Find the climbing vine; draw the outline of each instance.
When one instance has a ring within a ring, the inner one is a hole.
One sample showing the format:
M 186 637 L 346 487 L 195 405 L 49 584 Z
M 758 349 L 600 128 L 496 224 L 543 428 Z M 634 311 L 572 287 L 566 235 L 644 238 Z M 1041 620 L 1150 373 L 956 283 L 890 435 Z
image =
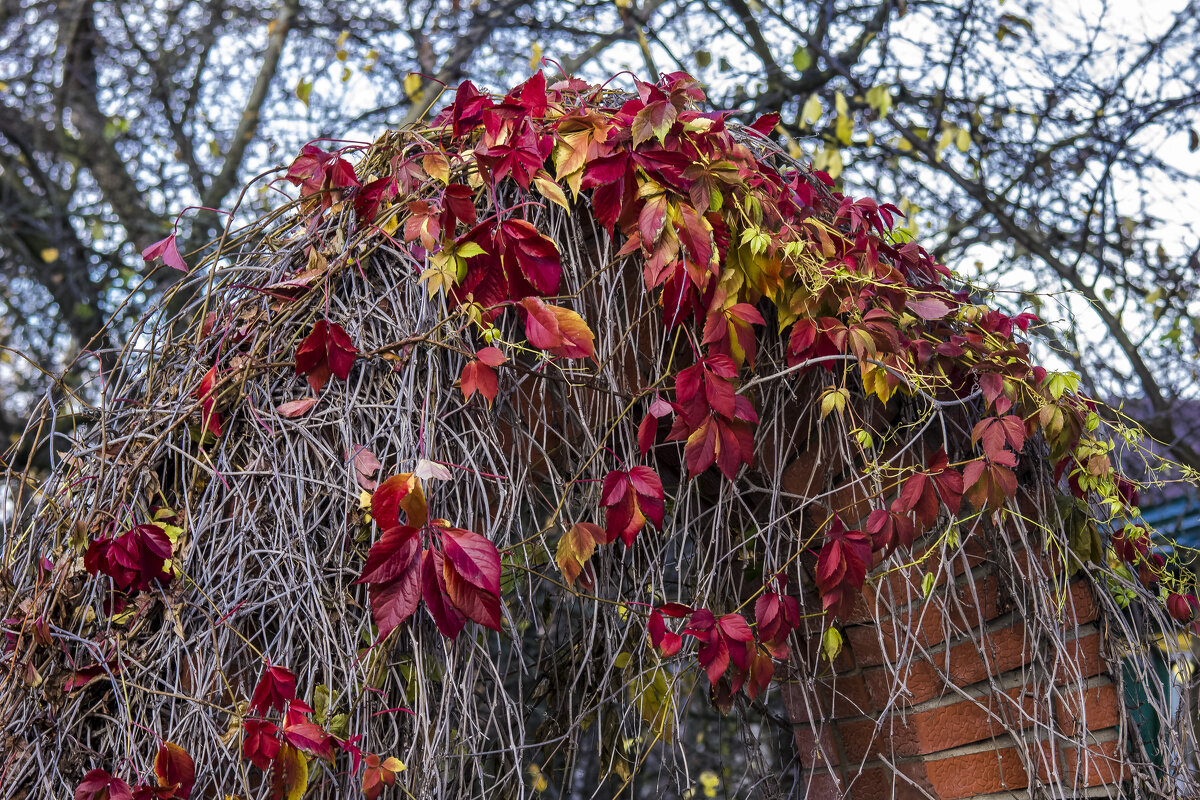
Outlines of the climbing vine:
M 1077 378 L 1035 365 L 1025 335 L 1039 319 L 984 306 L 902 228 L 896 206 L 841 194 L 827 175 L 774 159 L 772 114 L 743 128 L 726 112 L 706 110 L 699 83 L 677 72 L 627 95 L 571 78 L 549 85 L 541 71 L 502 97 L 488 96 L 466 81 L 439 114 L 421 129 L 388 134 L 371 146 L 307 144 L 282 177 L 299 195 L 289 210 L 305 233 L 325 232 L 356 243 L 336 256 L 309 242 L 295 271 L 258 290 L 268 303 L 252 316 L 216 306 L 203 318 L 202 338 L 218 342 L 189 384 L 191 436 L 200 458 L 246 426 L 267 425 L 240 388 L 261 365 L 285 363 L 300 394 L 274 407 L 277 418 L 301 421 L 318 410 L 321 396 L 366 370 L 402 371 L 416 349 L 445 348 L 462 359 L 457 379 L 463 402 L 503 425 L 498 398 L 525 375 L 548 373 L 584 387 L 611 368 L 619 343 L 602 339 L 576 281 L 566 290 L 563 242 L 537 224 L 547 210 L 593 223 L 617 244 L 603 271 L 636 270 L 623 285 L 647 299 L 654 312 L 632 322 L 664 330 L 668 350 L 651 356 L 668 367 L 656 376 L 625 368 L 620 414 L 587 421 L 601 443 L 585 461 L 603 476 L 557 483 L 539 533 L 559 531 L 547 584 L 622 607 L 664 664 L 698 665 L 721 709 L 766 693 L 804 618 L 825 617 L 825 647 L 836 656 L 838 622 L 852 614 L 874 565 L 933 533 L 1004 526 L 1015 513 L 1022 476 L 1043 466 L 1084 519 L 1062 559 L 1062 570 L 1090 563 L 1160 587 L 1159 602 L 1182 625 L 1196 619 L 1196 593 L 1157 551 L 1138 510 L 1136 484 L 1121 474 L 1097 404 L 1079 392 Z M 759 401 L 768 384 L 818 385 L 810 404 L 819 424 L 836 421 L 847 427 L 865 497 L 828 505 L 824 519 L 738 598 L 636 599 L 596 594 L 601 554 L 639 548 L 652 531 L 667 532 L 683 483 L 715 480 L 734 486 L 764 458 L 759 418 L 779 414 Z M 374 627 L 360 657 L 390 647 L 416 619 L 421 606 L 448 642 L 476 626 L 503 634 L 507 573 L 531 569 L 482 533 L 454 524 L 460 509 L 427 500 L 428 483 L 447 480 L 456 466 L 424 457 L 412 470 L 387 475 L 373 450 L 363 446 L 346 455 L 363 495 L 359 513 L 371 532 L 368 542 L 347 538 L 363 586 Z M 243 759 L 262 773 L 273 797 L 298 798 L 309 784 L 309 758 L 332 763 L 344 752 L 367 798 L 376 798 L 405 766 L 394 756 L 372 752 L 296 691 L 300 663 L 275 663 L 263 652 L 260 676 L 236 717 Z M 181 554 L 191 532 L 178 511 L 162 506 L 143 519 L 132 508 L 113 509 L 99 534 L 86 531 L 71 544 L 89 575 L 107 580 L 104 611 L 114 622 L 183 579 Z M 336 275 L 352 271 L 371 281 L 370 248 L 390 248 L 408 255 L 424 301 L 442 313 L 437 326 L 381 346 L 367 346 L 328 313 Z M 127 782 L 99 768 L 85 773 L 76 800 L 188 797 L 193 781 L 192 756 L 167 742 L 155 762 L 156 785 Z M 307 315 L 285 351 L 257 352 L 262 332 L 303 303 Z M 888 441 L 898 408 L 917 409 L 927 447 Z M 73 671 L 68 692 L 122 669 L 118 658 Z M 148 248 L 143 256 L 186 271 L 172 235 Z M 670 738 L 661 697 L 641 710 L 660 738 Z M 773 372 L 756 369 L 761 348 L 780 345 L 786 366 Z M 956 413 L 967 420 L 968 436 L 952 437 L 945 420 Z M 789 582 L 801 560 L 812 565 L 812 585 Z M 5 622 L 16 630 L 39 630 L 34 616 Z M 29 637 L 9 634 L 10 651 Z M 1100 525 L 1117 531 L 1105 545 Z M 816 591 L 815 611 L 802 597 Z

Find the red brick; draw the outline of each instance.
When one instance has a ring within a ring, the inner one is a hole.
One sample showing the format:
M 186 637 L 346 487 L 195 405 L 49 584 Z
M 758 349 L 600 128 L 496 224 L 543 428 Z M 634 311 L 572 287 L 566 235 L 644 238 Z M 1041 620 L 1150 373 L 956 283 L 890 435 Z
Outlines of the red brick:
M 941 800 L 957 800 L 979 794 L 1026 788 L 1028 784 L 1028 777 L 1018 750 L 1012 746 L 996 750 L 989 750 L 924 761 L 926 776 L 932 788 L 932 793 Z
M 1100 654 L 1101 637 L 1099 633 L 1094 632 L 1066 642 L 1065 651 L 1056 654 L 1055 665 L 1058 683 L 1065 683 L 1102 674 L 1106 670 L 1106 665 Z
M 811 722 L 814 714 L 819 719 L 829 719 L 861 716 L 873 713 L 873 707 L 862 675 L 847 675 L 828 680 L 817 680 L 812 690 L 799 683 L 783 684 L 781 688 L 785 706 L 790 720 L 795 723 Z
M 926 779 L 923 764 L 910 762 L 898 764 L 897 768 L 903 775 L 898 775 L 889 767 L 868 767 L 846 781 L 848 797 L 852 800 L 880 800 L 885 797 L 889 800 L 928 800 L 931 787 Z
M 1023 689 L 1010 689 L 999 696 L 991 695 L 975 700 L 964 700 L 928 710 L 897 715 L 883 722 L 877 732 L 875 720 L 858 720 L 842 722 L 839 728 L 849 763 L 860 762 L 869 755 L 881 754 L 889 758 L 925 755 L 991 738 L 1009 732 L 1009 725 L 1024 727 L 1033 724 L 1038 711 L 1032 699 L 1023 697 Z
M 824 766 L 837 766 L 839 762 L 839 755 L 832 736 L 833 723 L 827 723 L 815 728 L 810 725 L 795 725 L 794 730 L 794 738 L 796 750 L 803 767 L 809 769 Z
M 1076 736 L 1085 722 L 1088 731 L 1102 730 L 1118 725 L 1120 717 L 1120 707 L 1121 701 L 1113 684 L 1109 682 L 1102 685 L 1084 688 L 1080 687 L 1073 687 L 1057 690 L 1055 702 L 1059 728 L 1066 736 Z
M 911 653 L 913 646 L 910 636 L 915 635 L 918 643 L 927 650 L 945 642 L 947 631 L 953 634 L 962 634 L 996 618 L 1001 614 L 1001 593 L 998 576 L 990 575 L 975 582 L 974 589 L 965 584 L 956 587 L 952 596 L 933 595 L 929 600 L 919 601 L 890 619 L 884 619 L 872 625 L 851 626 L 844 629 L 844 634 L 853 650 L 858 667 L 869 667 L 896 660 L 900 653 Z
M 801 796 L 809 800 L 842 800 L 845 796 L 841 790 L 838 776 L 826 770 L 817 770 L 805 774 L 802 779 L 803 789 Z
M 1113 738 L 1106 741 L 1090 743 L 1082 749 L 1082 759 L 1080 758 L 1081 748 L 1063 746 L 1063 771 L 1059 777 L 1066 786 L 1073 788 L 1091 787 L 1106 784 L 1117 783 L 1127 778 L 1129 773 L 1128 764 L 1122 756 L 1119 738 Z
M 1092 587 L 1087 581 L 1082 579 L 1074 582 L 1071 588 L 1070 596 L 1063 609 L 1064 623 L 1068 630 L 1073 626 L 1083 625 L 1094 621 L 1098 618 L 1099 610 Z

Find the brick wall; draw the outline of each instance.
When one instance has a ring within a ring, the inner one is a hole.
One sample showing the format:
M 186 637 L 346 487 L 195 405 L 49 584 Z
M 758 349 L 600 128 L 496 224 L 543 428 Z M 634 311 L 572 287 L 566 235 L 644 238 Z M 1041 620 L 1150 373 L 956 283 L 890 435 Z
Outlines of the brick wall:
M 820 635 L 814 631 L 804 652 L 794 653 L 796 679 L 784 684 L 784 698 L 803 772 L 804 797 L 814 800 L 897 798 L 989 798 L 1042 796 L 1037 787 L 1058 783 L 1051 796 L 1084 797 L 1116 795 L 1116 785 L 1129 773 L 1118 728 L 1121 698 L 1107 671 L 1095 599 L 1088 584 L 1078 578 L 1059 594 L 1063 611 L 1053 638 L 1025 620 L 1013 593 L 1035 591 L 1047 585 L 1045 560 L 1009 559 L 1016 567 L 1009 575 L 978 546 L 963 548 L 937 575 L 937 587 L 927 599 L 920 594 L 921 579 L 936 560 L 886 572 L 877 565 L 878 580 L 868 586 L 843 630 L 844 648 L 832 666 L 820 658 Z

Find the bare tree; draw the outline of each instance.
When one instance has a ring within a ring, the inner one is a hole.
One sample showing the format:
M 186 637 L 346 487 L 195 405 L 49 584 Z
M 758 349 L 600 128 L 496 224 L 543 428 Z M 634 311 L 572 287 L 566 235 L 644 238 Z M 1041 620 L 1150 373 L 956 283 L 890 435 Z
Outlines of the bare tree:
M 258 209 L 264 198 L 234 192 L 249 176 L 282 163 L 308 138 L 372 137 L 383 127 L 412 121 L 444 100 L 441 89 L 467 76 L 487 87 L 511 83 L 545 56 L 546 69 L 606 78 L 624 69 L 648 76 L 681 68 L 702 78 L 715 105 L 752 117 L 775 110 L 792 145 L 855 191 L 895 199 L 947 264 L 1001 290 L 1014 306 L 1032 306 L 1051 322 L 1040 331 L 1065 364 L 1081 373 L 1096 395 L 1146 398 L 1138 417 L 1183 463 L 1200 467 L 1175 408 L 1196 398 L 1198 237 L 1180 203 L 1198 188 L 1196 166 L 1182 161 L 1198 144 L 1194 120 L 1200 101 L 1200 13 L 1194 0 L 1144 12 L 1099 0 L 1071 16 L 1057 3 L 905 2 L 698 0 L 497 0 L 472 3 L 438 0 L 384 6 L 295 0 L 209 0 L 151 5 L 113 0 L 7 0 L 0 8 L 0 214 L 1 299 L 6 311 L 0 342 L 54 372 L 66 371 L 68 388 L 99 370 L 102 358 L 75 358 L 80 350 L 102 354 L 119 344 L 121 321 L 177 275 L 166 269 L 148 275 L 137 251 L 168 233 L 180 208 Z M 48 385 L 44 375 L 19 361 L 4 365 L 5 430 L 15 431 L 30 392 Z M 196 210 L 181 217 L 181 240 L 193 251 L 220 228 L 221 216 Z

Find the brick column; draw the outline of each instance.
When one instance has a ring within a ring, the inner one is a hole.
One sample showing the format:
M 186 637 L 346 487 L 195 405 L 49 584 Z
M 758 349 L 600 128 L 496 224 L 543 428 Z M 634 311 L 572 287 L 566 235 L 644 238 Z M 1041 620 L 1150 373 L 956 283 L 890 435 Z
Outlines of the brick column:
M 938 585 L 928 599 L 921 596 L 921 580 L 931 566 L 918 564 L 887 573 L 865 591 L 844 629 L 844 649 L 833 665 L 819 658 L 820 638 L 815 628 L 804 651 L 794 654 L 797 679 L 783 686 L 808 800 L 939 799 L 1025 796 L 1045 782 L 1057 782 L 1068 797 L 1110 796 L 1127 771 L 1119 725 L 1121 699 L 1102 656 L 1097 606 L 1090 586 L 1081 578 L 1071 583 L 1059 635 L 1066 648 L 1043 646 L 1014 609 L 1004 578 L 979 545 L 967 546 L 938 573 Z

